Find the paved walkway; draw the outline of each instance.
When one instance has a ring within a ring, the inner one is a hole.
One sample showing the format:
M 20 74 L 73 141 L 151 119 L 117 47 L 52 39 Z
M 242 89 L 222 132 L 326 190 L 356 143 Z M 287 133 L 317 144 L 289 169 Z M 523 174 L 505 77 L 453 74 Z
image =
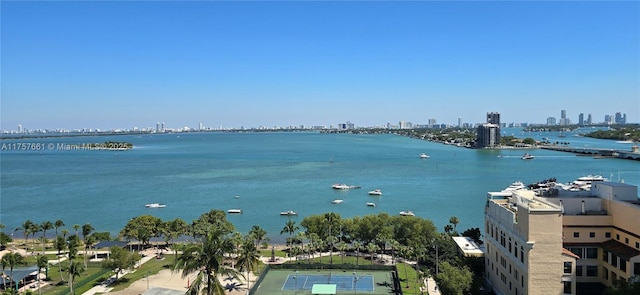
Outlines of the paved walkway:
M 113 288 L 107 285 L 103 284 L 98 284 L 100 285 L 95 286 L 89 290 L 82 294 L 84 295 L 91 295 L 110 292 Z M 136 268 L 140 266 L 144 263 L 156 257 L 156 250 L 151 249 L 143 252 L 142 254 L 147 255 L 137 262 Z M 129 273 L 135 272 L 135 268 L 133 271 L 125 270 L 121 271 L 118 277 L 119 279 L 123 277 Z M 115 280 L 115 274 L 110 276 L 108 281 Z
M 441 295 L 440 290 L 439 290 L 435 281 L 432 277 L 428 277 L 425 281 L 426 289 L 429 295 Z

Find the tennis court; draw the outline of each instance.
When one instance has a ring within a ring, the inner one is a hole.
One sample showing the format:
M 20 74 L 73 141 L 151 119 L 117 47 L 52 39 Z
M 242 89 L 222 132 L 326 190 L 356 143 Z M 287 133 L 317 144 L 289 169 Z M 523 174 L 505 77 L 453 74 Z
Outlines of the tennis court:
M 335 285 L 335 294 L 338 295 L 388 295 L 393 294 L 394 288 L 394 282 L 392 276 L 391 271 L 377 270 L 359 270 L 354 272 L 354 270 L 326 269 L 269 269 L 263 276 L 257 286 L 253 286 L 251 295 L 312 295 L 313 286 L 326 285 Z
M 372 275 L 367 275 L 359 276 L 356 272 L 352 275 L 330 275 L 332 274 L 325 275 L 321 274 L 307 275 L 288 275 L 286 280 L 282 288 L 284 290 L 311 290 L 314 284 L 332 284 L 336 285 L 336 291 L 361 291 L 372 292 L 374 289 L 374 279 Z

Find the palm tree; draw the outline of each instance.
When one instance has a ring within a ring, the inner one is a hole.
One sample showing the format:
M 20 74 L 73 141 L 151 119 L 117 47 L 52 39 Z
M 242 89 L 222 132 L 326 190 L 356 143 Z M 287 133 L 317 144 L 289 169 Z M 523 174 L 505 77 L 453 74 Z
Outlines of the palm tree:
M 190 245 L 186 247 L 176 260 L 174 266 L 174 271 L 181 269 L 183 278 L 195 272 L 197 273 L 195 278 L 187 291 L 188 295 L 197 295 L 201 289 L 204 294 L 211 295 L 216 294 L 223 295 L 225 291 L 219 279 L 223 276 L 230 276 L 238 279 L 238 272 L 234 269 L 227 266 L 223 263 L 225 253 L 230 253 L 233 249 L 233 244 L 227 235 L 225 235 L 221 229 L 215 228 L 205 234 L 200 243 Z
M 245 237 L 241 247 L 240 252 L 237 258 L 237 262 L 236 266 L 238 267 L 240 271 L 245 270 L 247 273 L 246 282 L 247 280 L 247 289 L 250 290 L 250 272 L 253 271 L 258 264 L 259 260 L 259 253 L 254 242 L 255 237 L 251 234 Z
M 54 222 L 54 226 L 56 234 L 57 237 L 58 235 L 58 228 L 65 226 L 65 225 L 63 221 L 59 219 Z
M 340 216 L 333 212 L 329 212 L 324 214 L 324 219 L 326 220 L 326 224 L 328 224 L 328 230 L 327 237 L 326 241 L 329 247 L 330 253 L 330 263 L 332 264 L 333 257 L 332 253 L 334 244 L 338 239 L 333 235 L 332 226 L 335 222 L 340 220 Z
M 394 239 L 390 241 L 392 253 L 392 264 L 395 264 L 396 256 L 396 250 L 400 247 L 400 243 L 396 240 Z
M 40 287 L 41 280 L 40 277 L 40 271 L 43 269 L 45 269 L 45 276 L 48 272 L 47 270 L 48 262 L 48 258 L 44 255 L 42 255 L 37 258 L 37 260 L 38 274 L 37 274 L 39 294 L 42 294 L 42 291 Z
M 84 243 L 84 267 L 87 268 L 87 251 L 90 246 L 90 245 L 87 240 L 89 235 L 95 230 L 91 225 L 87 223 L 82 226 L 82 232 Z
M 335 244 L 338 240 L 338 238 L 334 236 L 328 236 L 327 239 L 327 245 L 329 246 L 330 252 L 330 263 L 332 266 L 333 262 L 333 249 Z
M 46 231 L 52 229 L 54 224 L 49 221 L 45 221 L 41 223 L 40 228 L 42 229 L 43 233 L 42 237 L 43 241 L 42 253 L 44 256 L 45 247 L 46 235 Z
M 367 244 L 367 250 L 370 254 L 371 263 L 372 265 L 374 261 L 374 257 L 376 250 L 377 252 L 378 246 L 376 244 L 371 242 Z
M 355 241 L 353 244 L 354 250 L 355 248 L 356 256 L 356 268 L 357 268 L 359 260 L 360 250 L 362 246 L 360 242 L 359 241 Z
M 81 226 L 79 224 L 75 224 L 71 227 L 73 227 L 75 231 L 75 235 L 78 236 L 78 230 L 79 230 Z
M 258 225 L 254 225 L 249 232 L 249 233 L 253 238 L 254 239 L 256 244 L 256 248 L 258 248 L 260 243 L 261 242 L 265 239 L 266 233 L 266 231 Z
M 40 225 L 36 223 L 31 223 L 30 227 L 29 232 L 32 236 L 35 242 L 35 235 L 42 230 Z
M 341 255 L 341 264 L 344 264 L 344 257 L 345 251 L 346 251 L 348 246 L 346 242 L 344 241 L 340 241 L 337 246 L 339 251 L 340 251 Z
M 66 238 L 69 233 L 70 232 L 66 229 L 62 229 L 61 232 L 63 236 L 63 239 L 67 240 L 66 239 Z
M 57 264 L 59 268 L 59 270 L 61 281 L 65 281 L 64 280 L 62 272 L 62 268 L 61 264 L 60 257 L 61 252 L 67 248 L 67 244 L 65 238 L 62 236 L 57 236 L 55 243 L 55 246 L 58 251 L 58 259 Z
M 80 276 L 84 271 L 84 270 L 83 266 L 81 262 L 73 261 L 72 260 L 67 269 L 67 271 L 69 276 L 69 280 L 70 292 L 73 295 L 75 294 L 74 286 L 74 282 L 76 278 Z
M 14 252 L 9 252 L 4 255 L 0 261 L 2 265 L 3 271 L 7 266 L 10 270 L 10 274 L 9 277 L 11 278 L 12 284 L 16 283 L 13 277 L 13 271 L 15 267 L 25 264 L 25 256 L 24 258 L 21 254 Z
M 289 252 L 291 252 L 291 245 L 293 240 L 292 238 L 293 234 L 300 228 L 295 224 L 295 220 L 289 219 L 286 224 L 283 228 L 280 233 L 281 235 L 284 233 L 288 233 L 289 235 L 288 244 L 289 242 Z M 291 255 L 289 255 L 290 257 L 290 261 L 291 259 Z
M 179 218 L 175 219 L 164 223 L 160 230 L 163 232 L 164 239 L 168 246 L 170 241 L 172 245 L 174 240 L 184 234 L 186 234 L 188 226 L 186 222 Z M 174 252 L 175 256 L 177 257 L 177 252 Z
M 20 227 L 16 228 L 16 230 L 22 230 L 25 238 L 25 251 L 28 252 L 28 240 L 29 234 L 32 228 L 33 223 L 31 220 L 27 219 L 28 220 L 24 221 Z
M 404 259 L 404 263 L 405 277 L 407 278 L 406 282 L 406 286 L 408 289 L 409 285 L 409 282 L 407 274 L 407 270 L 406 267 L 408 263 L 406 257 L 412 256 L 411 255 L 411 250 L 409 247 L 405 246 L 401 246 L 399 250 L 400 254 Z
M 450 224 L 446 224 L 448 225 L 445 225 L 444 229 L 445 233 L 447 233 L 448 235 L 452 235 L 451 234 L 453 230 L 453 226 Z
M 459 224 L 459 220 L 456 216 L 452 216 L 449 220 L 449 224 L 450 222 L 453 226 L 453 231 L 456 231 L 457 224 Z

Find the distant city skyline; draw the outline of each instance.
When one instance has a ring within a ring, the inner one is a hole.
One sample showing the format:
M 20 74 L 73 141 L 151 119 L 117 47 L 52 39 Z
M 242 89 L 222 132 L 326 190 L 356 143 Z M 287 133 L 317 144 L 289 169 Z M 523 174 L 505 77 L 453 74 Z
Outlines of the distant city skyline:
M 625 114 L 626 123 L 640 123 L 640 4 L 636 1 L 594 2 L 546 2 L 519 1 L 456 2 L 434 1 L 366 2 L 280 1 L 259 2 L 199 1 L 192 2 L 100 1 L 8 1 L 2 3 L 1 100 L 0 130 L 34 129 L 113 129 L 152 128 L 160 121 L 172 128 L 249 128 L 283 126 L 328 126 L 351 122 L 359 127 L 409 123 L 422 126 L 434 121 L 441 124 L 483 123 L 488 112 L 499 112 L 503 123 L 544 124 L 565 110 L 567 119 L 574 123 L 590 115 L 594 123 L 619 120 L 618 112 Z
M 89 127 L 69 128 L 38 128 L 30 129 L 20 124 L 14 129 L 0 129 L 0 133 L 29 133 L 33 132 L 37 133 L 45 131 L 68 132 L 72 131 L 91 132 L 102 131 L 109 132 L 131 131 L 152 132 L 171 132 L 221 130 L 256 129 L 343 129 L 368 128 L 408 129 L 426 127 L 440 127 L 444 126 L 451 127 L 474 128 L 485 123 L 496 124 L 500 126 L 515 127 L 523 127 L 541 125 L 554 125 L 558 126 L 567 125 L 577 125 L 581 126 L 600 125 L 611 125 L 633 123 L 626 121 L 626 113 L 616 112 L 615 115 L 605 115 L 603 121 L 594 121 L 590 113 L 584 119 L 584 113 L 579 113 L 577 121 L 572 120 L 566 116 L 566 110 L 561 110 L 561 116 L 559 121 L 553 116 L 547 117 L 545 123 L 533 122 L 500 122 L 500 112 L 488 112 L 486 115 L 486 120 L 482 122 L 463 122 L 461 118 L 457 118 L 456 123 L 439 123 L 437 119 L 433 118 L 428 119 L 428 123 L 418 122 L 411 122 L 402 120 L 397 122 L 388 122 L 375 125 L 359 125 L 350 121 L 328 124 L 317 124 L 313 125 L 295 124 L 265 126 L 267 125 L 233 127 L 218 125 L 220 126 L 209 126 L 201 122 L 194 126 L 186 125 L 182 125 L 172 126 L 160 121 L 156 122 L 154 126 L 135 126 L 111 128 L 93 128 Z

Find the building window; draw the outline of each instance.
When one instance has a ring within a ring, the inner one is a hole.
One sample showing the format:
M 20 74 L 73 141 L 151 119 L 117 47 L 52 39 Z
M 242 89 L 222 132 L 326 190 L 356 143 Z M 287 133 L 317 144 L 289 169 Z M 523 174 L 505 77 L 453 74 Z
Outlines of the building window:
M 589 235 L 590 238 L 595 238 L 595 232 L 590 232 Z
M 618 258 L 615 254 L 611 253 L 611 257 L 610 264 L 615 267 L 618 267 Z
M 524 253 L 523 248 L 521 245 L 520 258 L 521 263 L 524 263 Z
M 597 266 L 593 266 L 589 265 L 590 266 L 586 266 L 586 276 L 591 277 L 597 277 L 598 275 Z
M 580 258 L 583 258 L 582 249 L 582 248 L 571 247 L 571 248 L 568 249 L 572 252 L 572 253 L 576 255 Z
M 611 238 L 611 232 L 605 232 L 605 238 Z
M 609 273 L 607 268 L 606 267 L 602 267 L 603 277 L 604 280 L 607 281 L 608 281 Z
M 640 263 L 636 262 L 634 263 L 634 267 L 633 274 L 636 275 L 640 275 Z
M 564 262 L 564 274 L 571 274 L 572 270 L 572 262 Z
M 571 294 L 572 292 L 572 282 L 570 281 L 564 281 L 563 284 L 563 293 L 566 294 Z
M 603 255 L 602 259 L 604 262 L 608 262 L 608 251 L 604 250 L 603 251 Z
M 625 244 L 629 244 L 629 239 L 627 238 L 625 238 Z
M 582 275 L 583 270 L 582 266 L 578 265 L 576 267 L 576 276 L 582 276 L 583 274 Z
M 635 245 L 636 248 L 639 249 L 640 249 L 640 242 L 636 242 Z
M 598 254 L 597 248 L 586 248 L 586 258 L 589 259 L 597 259 L 597 252 Z
M 626 265 L 627 265 L 627 261 L 621 258 L 620 260 L 620 264 L 619 269 L 624 272 L 626 273 L 627 268 Z
M 616 240 L 620 240 L 620 235 L 618 234 L 616 234 Z
M 579 238 L 579 232 L 574 232 L 573 235 L 574 238 Z

